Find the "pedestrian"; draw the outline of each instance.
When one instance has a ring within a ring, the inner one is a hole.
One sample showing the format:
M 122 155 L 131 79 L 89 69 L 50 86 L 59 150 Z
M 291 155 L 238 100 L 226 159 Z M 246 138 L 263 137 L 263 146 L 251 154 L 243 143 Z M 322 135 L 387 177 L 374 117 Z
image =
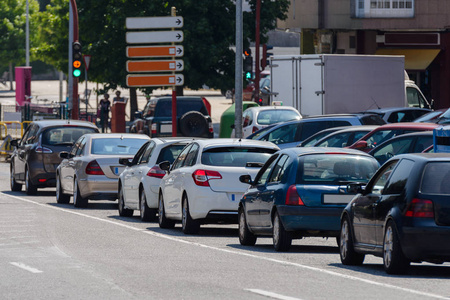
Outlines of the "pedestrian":
M 99 105 L 100 107 L 100 122 L 102 130 L 102 133 L 105 133 L 107 130 L 109 122 L 109 114 L 111 103 L 109 99 L 109 94 L 104 94 L 104 99 L 101 100 Z
M 116 98 L 115 96 L 113 100 L 114 104 L 116 102 L 125 102 L 125 98 L 123 97 L 121 97 L 121 93 L 118 89 L 115 93 L 116 94 Z

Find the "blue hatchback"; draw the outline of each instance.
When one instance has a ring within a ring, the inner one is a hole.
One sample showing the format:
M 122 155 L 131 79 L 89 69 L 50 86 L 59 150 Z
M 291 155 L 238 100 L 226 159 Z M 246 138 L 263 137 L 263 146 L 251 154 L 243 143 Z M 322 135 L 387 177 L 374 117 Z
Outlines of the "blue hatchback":
M 239 212 L 239 240 L 242 245 L 254 245 L 258 236 L 273 235 L 273 243 L 276 251 L 287 251 L 290 247 L 293 238 L 300 238 L 313 236 L 338 238 L 340 229 L 340 216 L 346 204 L 350 202 L 356 193 L 356 186 L 366 184 L 379 167 L 378 162 L 371 156 L 360 151 L 340 148 L 290 148 L 279 151 L 270 158 L 261 169 L 253 181 L 249 175 L 241 175 L 240 180 L 251 185 L 240 201 Z

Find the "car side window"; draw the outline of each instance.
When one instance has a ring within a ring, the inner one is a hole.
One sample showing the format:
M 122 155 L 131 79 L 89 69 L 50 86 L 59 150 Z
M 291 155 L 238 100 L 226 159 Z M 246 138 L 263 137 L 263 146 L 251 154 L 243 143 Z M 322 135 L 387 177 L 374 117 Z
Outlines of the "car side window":
M 267 182 L 269 183 L 274 182 L 278 182 L 282 181 L 284 175 L 288 164 L 286 163 L 289 158 L 289 156 L 283 154 L 276 164 L 273 169 L 273 171 L 269 178 Z
M 387 165 L 384 166 L 378 174 L 373 182 L 370 192 L 374 194 L 381 195 L 383 192 L 386 184 L 392 172 L 398 161 L 397 160 L 391 162 Z
M 174 170 L 179 168 L 182 167 L 185 161 L 187 155 L 189 151 L 192 146 L 193 145 L 187 145 L 184 149 L 178 156 L 174 162 L 171 169 Z
M 275 155 L 270 158 L 259 172 L 256 178 L 255 178 L 257 186 L 258 185 L 263 185 L 265 184 L 270 173 L 277 161 L 278 155 Z
M 247 111 L 248 112 L 244 112 L 243 117 L 243 127 L 246 127 L 251 125 L 252 124 L 251 113 Z
M 433 145 L 433 136 L 424 136 L 422 137 L 418 137 L 415 144 L 413 151 L 413 153 L 420 153 L 430 146 Z
M 267 140 L 276 144 L 280 144 L 294 142 L 295 140 L 296 133 L 298 128 L 298 123 L 293 123 L 295 124 L 290 124 L 276 129 L 269 133 L 266 140 Z
M 199 147 L 198 144 L 193 144 L 187 155 L 185 162 L 183 166 L 190 166 L 194 165 L 197 157 Z
M 138 160 L 138 164 L 144 164 L 148 163 L 150 157 L 155 147 L 155 142 L 151 141 L 148 145 L 146 149 L 142 152 L 140 157 Z
M 75 142 L 71 149 L 70 154 L 73 156 L 75 156 L 77 153 L 79 149 L 79 147 L 81 143 L 84 139 L 84 137 L 81 138 Z
M 82 138 L 78 146 L 78 147 L 77 151 L 75 155 L 78 156 L 82 156 L 85 148 L 86 142 L 87 140 L 84 138 Z
M 30 129 L 22 139 L 21 144 L 22 145 L 26 145 L 33 144 L 36 137 L 37 131 L 38 133 L 39 128 L 37 125 L 33 125 L 28 129 Z
M 407 159 L 402 159 L 398 164 L 391 176 L 387 185 L 383 193 L 384 194 L 400 194 L 403 192 L 412 169 L 414 165 L 414 161 Z

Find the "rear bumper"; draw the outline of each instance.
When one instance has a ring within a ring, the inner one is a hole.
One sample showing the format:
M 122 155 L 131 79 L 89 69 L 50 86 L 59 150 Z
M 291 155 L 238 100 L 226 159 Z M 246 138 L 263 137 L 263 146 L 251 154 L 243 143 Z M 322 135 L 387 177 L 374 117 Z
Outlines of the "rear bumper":
M 204 188 L 198 189 L 192 193 L 188 193 L 189 206 L 190 214 L 193 219 L 208 219 L 215 220 L 215 222 L 222 220 L 225 221 L 234 219 L 237 223 L 237 216 L 239 201 L 241 198 L 243 193 L 214 192 L 209 188 Z
M 435 260 L 440 261 L 450 261 L 450 226 L 434 226 L 432 227 L 403 227 L 400 236 L 402 248 L 405 255 L 412 261 L 431 261 Z
M 91 176 L 87 179 L 79 179 L 78 184 L 80 189 L 80 193 L 83 198 L 88 198 L 92 200 L 116 200 L 118 197 L 118 179 L 111 179 L 104 176 Z

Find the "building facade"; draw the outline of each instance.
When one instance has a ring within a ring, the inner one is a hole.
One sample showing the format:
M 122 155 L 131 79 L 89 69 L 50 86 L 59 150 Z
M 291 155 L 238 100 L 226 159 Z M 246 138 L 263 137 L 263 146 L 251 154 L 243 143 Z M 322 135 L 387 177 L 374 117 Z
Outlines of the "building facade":
M 292 0 L 287 20 L 278 22 L 278 27 L 290 31 L 296 31 L 301 33 L 301 53 L 306 54 L 334 53 L 338 54 L 405 55 L 405 68 L 411 79 L 416 82 L 429 100 L 434 99 L 435 109 L 450 107 L 450 47 L 450 0 Z

